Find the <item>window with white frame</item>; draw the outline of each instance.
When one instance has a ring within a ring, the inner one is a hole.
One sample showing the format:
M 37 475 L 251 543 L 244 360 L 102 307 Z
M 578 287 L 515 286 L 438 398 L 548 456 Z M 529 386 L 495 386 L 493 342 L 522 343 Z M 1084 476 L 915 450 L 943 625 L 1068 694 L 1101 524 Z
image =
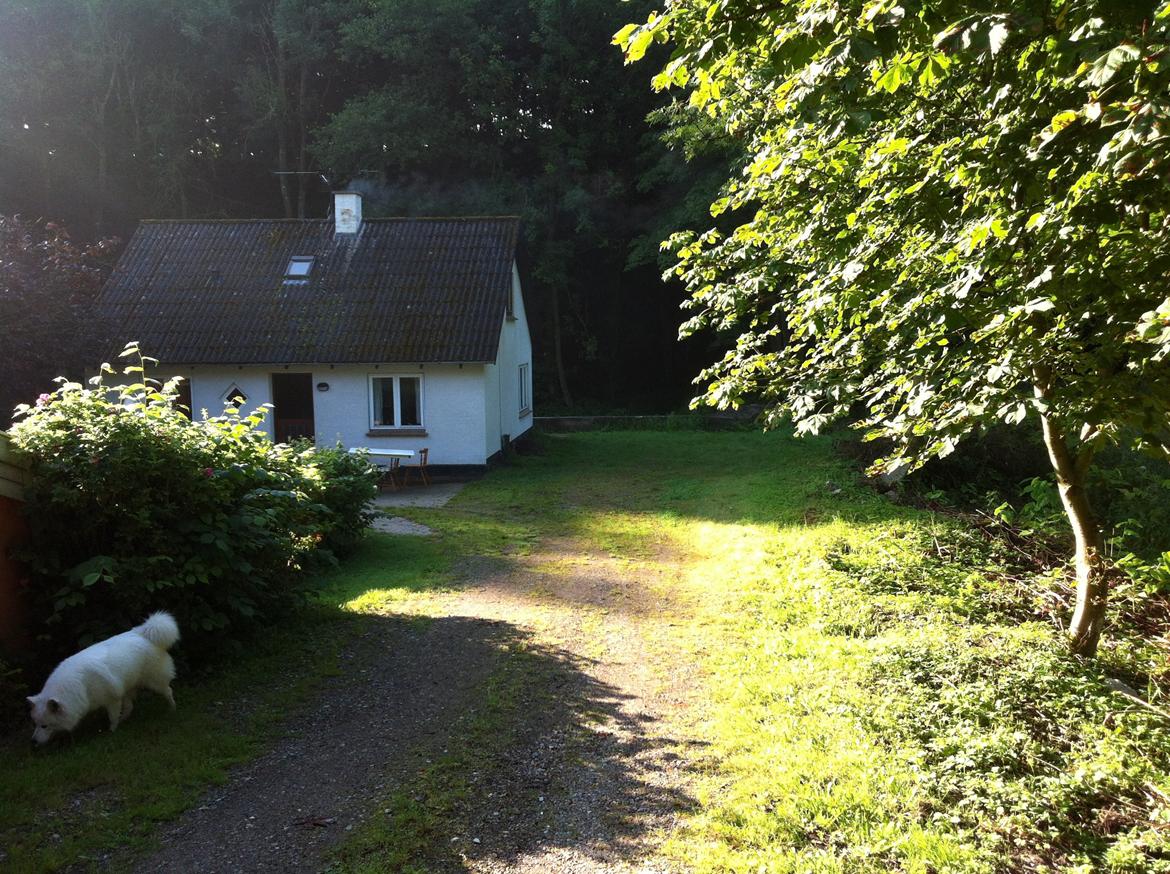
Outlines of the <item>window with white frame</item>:
M 518 388 L 519 386 L 519 411 L 522 416 L 525 413 L 530 409 L 529 388 L 529 363 L 519 364 Z
M 371 429 L 417 428 L 422 426 L 422 376 L 391 375 L 383 376 L 370 376 L 371 416 Z

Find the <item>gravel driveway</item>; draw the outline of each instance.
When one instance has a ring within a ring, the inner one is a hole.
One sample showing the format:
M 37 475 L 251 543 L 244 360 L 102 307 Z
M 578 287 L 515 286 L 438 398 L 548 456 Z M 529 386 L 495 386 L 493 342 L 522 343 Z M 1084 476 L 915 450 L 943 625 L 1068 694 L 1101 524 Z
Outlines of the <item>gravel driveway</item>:
M 290 716 L 271 752 L 232 773 L 230 780 L 161 832 L 161 849 L 137 865 L 140 872 L 319 871 L 328 868 L 327 853 L 409 779 L 431 750 L 438 752 L 457 717 L 475 708 L 485 679 L 515 640 L 540 652 L 547 665 L 524 722 L 506 753 L 507 766 L 476 777 L 460 826 L 438 840 L 424 870 L 574 874 L 609 871 L 666 871 L 653 852 L 693 802 L 687 791 L 691 741 L 667 730 L 662 715 L 683 708 L 694 683 L 694 667 L 661 656 L 675 606 L 662 600 L 661 576 L 670 573 L 668 560 L 633 564 L 589 551 L 581 542 L 545 542 L 523 559 L 473 559 L 462 564 L 460 589 L 443 596 L 438 617 L 420 625 L 392 616 L 370 616 L 363 635 L 345 657 L 341 674 L 325 686 L 311 705 Z

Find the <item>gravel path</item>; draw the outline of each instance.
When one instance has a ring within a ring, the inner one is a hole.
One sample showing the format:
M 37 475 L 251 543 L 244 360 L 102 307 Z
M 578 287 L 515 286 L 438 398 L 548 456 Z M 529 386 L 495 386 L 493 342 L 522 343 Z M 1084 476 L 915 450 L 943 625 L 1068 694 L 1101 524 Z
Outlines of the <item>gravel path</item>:
M 233 773 L 231 780 L 162 832 L 162 850 L 141 862 L 137 871 L 319 871 L 325 867 L 325 854 L 412 775 L 429 750 L 438 750 L 455 717 L 476 706 L 476 692 L 513 642 L 539 654 L 542 667 L 522 723 L 501 767 L 473 776 L 474 794 L 424 870 L 561 874 L 668 871 L 662 862 L 647 861 L 683 811 L 694 805 L 687 791 L 691 741 L 677 735 L 680 721 L 662 718 L 684 709 L 695 684 L 694 667 L 671 657 L 664 645 L 679 607 L 663 597 L 675 564 L 663 557 L 642 561 L 618 560 L 569 539 L 541 544 L 534 554 L 517 558 L 469 560 L 461 568 L 463 586 L 442 603 L 439 616 L 420 628 L 399 618 L 370 616 L 363 638 L 347 655 L 341 674 L 325 687 L 314 704 L 289 719 L 290 730 L 267 755 Z
M 162 849 L 136 866 L 139 872 L 189 872 L 320 871 L 322 855 L 398 784 L 418 761 L 406 754 L 440 744 L 453 717 L 467 707 L 478 684 L 489 674 L 508 631 L 501 626 L 472 619 L 435 620 L 420 631 L 399 621 L 374 619 L 357 644 L 343 657 L 341 675 L 328 684 L 312 707 L 290 718 L 288 733 L 268 754 L 234 772 L 229 783 L 206 796 L 201 803 L 161 833 Z
M 696 743 L 667 731 L 663 715 L 687 700 L 694 682 L 694 666 L 662 656 L 677 606 L 659 594 L 664 588 L 649 583 L 669 572 L 669 562 L 632 563 L 590 551 L 579 543 L 567 540 L 550 544 L 527 559 L 493 571 L 475 567 L 459 608 L 463 613 L 522 628 L 565 668 L 552 677 L 557 686 L 552 706 L 533 715 L 510 757 L 511 765 L 487 781 L 473 801 L 470 831 L 481 839 L 463 844 L 462 869 L 489 874 L 594 874 L 598 872 L 663 872 L 671 869 L 649 858 L 659 841 L 676 826 L 679 814 L 695 804 L 687 792 L 689 751 Z

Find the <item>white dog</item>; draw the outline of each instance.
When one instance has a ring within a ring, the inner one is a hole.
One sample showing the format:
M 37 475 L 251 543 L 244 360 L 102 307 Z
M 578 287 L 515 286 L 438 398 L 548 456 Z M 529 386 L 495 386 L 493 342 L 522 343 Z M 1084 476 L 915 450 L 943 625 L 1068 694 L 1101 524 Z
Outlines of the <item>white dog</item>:
M 167 651 L 179 640 L 179 629 L 173 617 L 166 612 L 155 612 L 140 626 L 93 645 L 62 661 L 51 674 L 40 694 L 28 698 L 35 727 L 32 740 L 41 745 L 58 732 L 72 730 L 88 712 L 104 707 L 109 717 L 111 732 L 131 713 L 135 694 L 142 687 L 164 696 L 174 710 L 175 703 L 170 684 L 175 676 L 174 664 Z

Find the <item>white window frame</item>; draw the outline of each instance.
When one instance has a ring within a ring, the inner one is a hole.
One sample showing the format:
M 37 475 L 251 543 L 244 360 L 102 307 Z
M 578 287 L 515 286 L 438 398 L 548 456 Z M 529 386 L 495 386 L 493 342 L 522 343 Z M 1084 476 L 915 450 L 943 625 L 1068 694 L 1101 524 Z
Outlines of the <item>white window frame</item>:
M 425 387 L 422 373 L 375 373 L 368 375 L 368 418 L 370 430 L 379 432 L 412 431 L 425 428 Z M 401 422 L 402 417 L 401 413 L 402 395 L 399 382 L 403 379 L 417 379 L 418 386 L 419 423 L 410 425 L 389 425 L 375 424 L 374 381 L 380 379 L 391 379 L 395 380 L 394 393 L 394 401 L 395 405 L 394 416 L 395 422 Z
M 531 410 L 529 372 L 529 362 L 519 364 L 518 372 L 519 376 L 519 415 L 523 415 Z

